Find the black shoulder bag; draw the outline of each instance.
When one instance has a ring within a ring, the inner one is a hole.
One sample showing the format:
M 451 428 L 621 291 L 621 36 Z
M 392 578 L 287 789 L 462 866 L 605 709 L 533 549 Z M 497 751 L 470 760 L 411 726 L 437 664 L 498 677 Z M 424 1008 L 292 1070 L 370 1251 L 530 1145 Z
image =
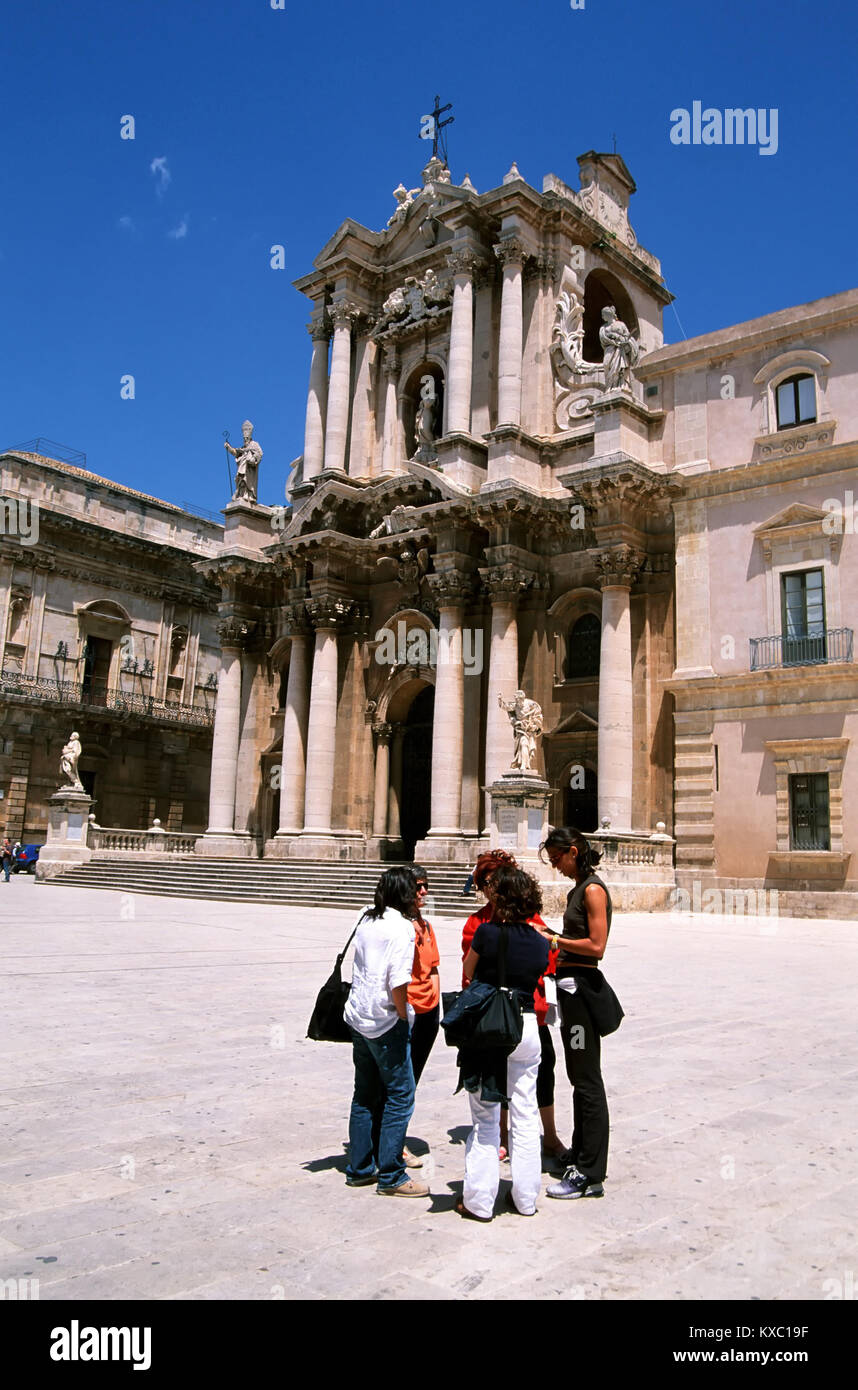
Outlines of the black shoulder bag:
M 344 1018 L 344 1011 L 352 984 L 341 981 L 342 964 L 358 927 L 355 927 L 342 951 L 338 955 L 331 975 L 319 991 L 308 1027 L 307 1037 L 315 1041 L 352 1042 L 352 1034 Z
M 468 988 L 451 1001 L 441 1025 L 445 1030 L 448 1044 L 471 1049 L 513 1051 L 521 1041 L 523 1030 L 522 1010 L 518 992 L 505 987 L 508 932 L 504 925 L 498 923 L 499 935 L 497 966 L 498 983 L 474 1008 L 468 1009 Z

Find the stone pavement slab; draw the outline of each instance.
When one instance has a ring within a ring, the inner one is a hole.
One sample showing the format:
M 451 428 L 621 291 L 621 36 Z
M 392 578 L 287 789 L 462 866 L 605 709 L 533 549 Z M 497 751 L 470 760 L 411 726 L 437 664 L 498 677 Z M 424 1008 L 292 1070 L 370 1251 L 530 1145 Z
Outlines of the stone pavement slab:
M 137 897 L 79 888 L 45 888 L 19 876 L 2 898 L 3 977 L 0 992 L 0 1279 L 39 1278 L 41 1299 L 591 1299 L 822 1299 L 854 1269 L 856 1106 L 855 970 L 858 933 L 851 922 L 680 915 L 616 914 L 604 969 L 627 1009 L 623 1026 L 602 1047 L 612 1118 L 611 1163 L 604 1201 L 543 1202 L 532 1221 L 501 1213 L 489 1228 L 463 1222 L 452 1211 L 461 1186 L 469 1105 L 455 1090 L 454 1054 L 439 1039 L 420 1086 L 410 1142 L 422 1153 L 431 1198 L 405 1202 L 343 1185 L 352 1070 L 348 1047 L 308 1042 L 305 1029 L 316 993 L 353 924 L 350 915 L 328 910 Z M 458 988 L 460 921 L 437 921 L 444 988 Z M 561 1063 L 557 1079 L 558 1128 L 569 1139 L 572 1106 Z M 501 1201 L 510 1174 L 501 1169 Z

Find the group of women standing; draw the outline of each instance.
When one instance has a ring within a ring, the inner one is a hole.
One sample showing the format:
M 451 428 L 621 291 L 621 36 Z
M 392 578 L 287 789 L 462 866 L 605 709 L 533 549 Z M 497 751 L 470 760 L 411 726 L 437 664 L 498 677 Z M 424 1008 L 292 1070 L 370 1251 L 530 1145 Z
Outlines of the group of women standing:
M 539 914 L 542 905 L 539 884 L 501 849 L 480 856 L 473 881 L 486 897 L 486 905 L 468 919 L 463 932 L 463 986 L 474 980 L 497 985 L 500 969 L 507 988 L 515 991 L 522 1009 L 522 1039 L 511 1053 L 459 1049 L 459 1086 L 468 1092 L 473 1126 L 466 1145 L 464 1186 L 457 1210 L 466 1220 L 491 1221 L 500 1181 L 500 1160 L 509 1155 L 512 1184 L 506 1203 L 523 1217 L 535 1214 L 544 1159 L 563 1170 L 560 1181 L 548 1187 L 546 1196 L 562 1199 L 602 1196 L 608 1154 L 609 1118 L 600 1065 L 600 1038 L 617 1026 L 623 1012 L 599 969 L 611 924 L 611 895 L 594 871 L 600 857 L 576 829 L 560 827 L 550 832 L 540 851 L 551 865 L 573 881 L 559 934 L 552 932 Z M 417 866 L 387 870 L 380 878 L 373 905 L 362 914 L 356 930 L 353 980 L 345 1015 L 353 1037 L 355 1085 L 351 1109 L 347 1186 L 375 1185 L 382 1195 L 413 1197 L 429 1196 L 429 1186 L 407 1172 L 423 1165 L 404 1145 L 417 1085 L 438 1033 L 440 1008 L 439 954 L 434 932 L 422 913 L 430 885 L 427 871 Z M 558 1136 L 554 1116 L 555 1056 L 548 1014 L 557 1008 L 567 1073 L 573 1089 L 573 1136 L 568 1150 Z

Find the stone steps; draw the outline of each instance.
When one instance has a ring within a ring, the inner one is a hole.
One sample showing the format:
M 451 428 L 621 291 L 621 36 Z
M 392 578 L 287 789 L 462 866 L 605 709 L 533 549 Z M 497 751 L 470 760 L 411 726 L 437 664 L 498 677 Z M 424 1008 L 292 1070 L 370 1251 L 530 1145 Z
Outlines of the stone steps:
M 95 859 L 47 882 L 54 886 L 87 887 L 112 891 L 225 901 L 277 903 L 358 910 L 371 901 L 378 877 L 390 863 L 343 864 L 330 861 L 238 861 L 231 859 L 166 860 L 161 863 Z M 468 870 L 459 866 L 428 867 L 431 889 L 427 914 L 467 916 L 483 899 L 461 893 Z

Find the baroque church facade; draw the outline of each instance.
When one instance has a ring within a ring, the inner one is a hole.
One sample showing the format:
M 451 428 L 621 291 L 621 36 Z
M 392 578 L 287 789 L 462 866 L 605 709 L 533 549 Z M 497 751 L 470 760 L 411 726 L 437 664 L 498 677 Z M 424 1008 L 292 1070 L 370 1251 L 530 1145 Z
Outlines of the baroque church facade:
M 311 352 L 303 455 L 289 483 L 291 509 L 278 515 L 243 498 L 228 505 L 222 549 L 199 567 L 220 590 L 221 678 L 213 745 L 209 824 L 199 854 L 471 863 L 490 840 L 489 786 L 509 767 L 514 743 L 505 706 L 519 689 L 543 709 L 538 770 L 551 787 L 550 822 L 576 824 L 610 844 L 626 878 L 699 888 L 778 889 L 788 911 L 847 911 L 858 901 L 858 876 L 851 870 L 858 764 L 847 755 L 858 706 L 851 623 L 858 591 L 851 525 L 831 526 L 855 468 L 856 292 L 847 293 L 665 348 L 661 313 L 670 300 L 657 259 L 639 244 L 628 218 L 634 182 L 620 155 L 589 152 L 579 159 L 579 189 L 549 174 L 538 192 L 512 167 L 500 186 L 482 194 L 433 157 L 417 190 L 397 189 L 397 209 L 382 232 L 345 220 L 295 286 L 309 299 Z M 672 845 L 669 876 L 650 871 Z
M 543 711 L 536 769 L 550 789 L 549 822 L 576 825 L 602 842 L 612 887 L 626 906 L 704 905 L 707 891 L 779 895 L 782 912 L 850 917 L 858 913 L 858 756 L 852 746 L 858 715 L 855 465 L 858 445 L 858 291 L 849 291 L 665 347 L 661 314 L 670 301 L 658 260 L 638 243 L 628 215 L 635 184 L 620 155 L 589 152 L 580 158 L 577 189 L 550 173 L 537 191 L 512 167 L 498 188 L 481 193 L 434 157 L 380 232 L 346 219 L 295 286 L 309 301 L 310 355 L 304 450 L 288 481 L 288 508 L 255 501 L 257 446 L 221 527 L 34 453 L 4 456 L 4 492 L 42 498 L 43 540 L 26 548 L 3 536 L 5 631 L 2 691 L 8 829 L 40 830 L 60 733 L 90 717 L 82 742 L 103 762 L 95 809 L 102 824 L 145 826 L 152 816 L 194 836 L 196 856 L 470 864 L 493 837 L 489 787 L 510 767 L 514 740 L 507 708 L 520 690 Z M 76 527 L 92 552 L 74 568 L 63 550 Z M 98 680 L 114 695 L 92 709 Z M 110 546 L 122 534 L 124 570 Z M 108 753 L 122 745 L 124 774 Z M 64 651 L 73 676 L 54 667 Z

